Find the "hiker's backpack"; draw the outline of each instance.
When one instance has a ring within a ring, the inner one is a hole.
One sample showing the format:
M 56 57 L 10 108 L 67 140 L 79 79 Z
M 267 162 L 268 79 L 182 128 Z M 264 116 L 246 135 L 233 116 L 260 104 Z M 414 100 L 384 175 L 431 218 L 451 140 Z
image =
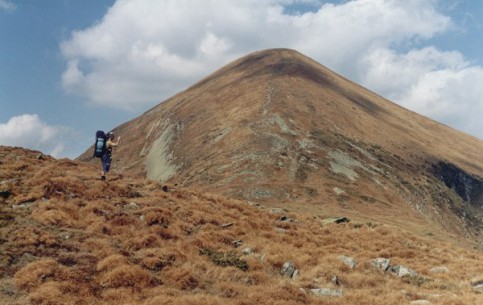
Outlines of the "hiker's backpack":
M 94 157 L 100 158 L 104 155 L 106 148 L 106 143 L 107 139 L 106 135 L 104 131 L 99 130 L 99 131 L 96 132 L 96 139 L 94 147 Z

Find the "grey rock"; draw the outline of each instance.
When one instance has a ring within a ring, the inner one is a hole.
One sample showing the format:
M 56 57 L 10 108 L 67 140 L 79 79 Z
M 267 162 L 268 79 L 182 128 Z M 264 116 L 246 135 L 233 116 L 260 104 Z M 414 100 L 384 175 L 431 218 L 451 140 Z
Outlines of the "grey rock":
M 281 208 L 271 208 L 270 211 L 271 214 L 283 214 L 287 212 L 288 212 L 288 210 Z
M 280 220 L 282 222 L 291 222 L 295 221 L 293 219 L 289 217 L 284 215 L 285 216 L 280 217 L 279 221 Z
M 339 224 L 351 222 L 349 221 L 351 220 L 345 217 L 336 217 L 334 218 L 328 218 L 321 221 L 321 223 L 325 225 L 326 224 Z
M 409 304 L 418 305 L 428 305 L 432 304 L 432 303 L 426 300 L 417 300 L 413 301 Z
M 283 266 L 281 271 L 283 275 L 288 277 L 291 278 L 298 276 L 299 272 L 293 262 L 287 261 L 289 262 L 285 262 Z
M 327 288 L 318 288 L 314 289 L 311 289 L 311 291 L 314 295 L 321 296 L 322 296 L 341 297 L 343 294 L 342 290 L 338 290 Z
M 289 230 L 282 228 L 280 228 L 276 227 L 275 230 L 278 234 L 279 233 L 284 234 L 289 232 Z
M 415 277 L 418 275 L 417 272 L 405 266 L 399 265 L 395 265 L 397 266 L 392 266 L 387 270 L 398 277 L 402 277 L 406 276 Z
M 377 258 L 370 261 L 370 263 L 374 266 L 378 268 L 384 270 L 382 271 L 386 271 L 391 267 L 390 263 L 391 263 L 390 259 L 382 258 Z
M 473 288 L 473 290 L 477 293 L 483 293 L 483 279 L 481 278 L 473 278 L 470 283 Z
M 131 202 L 131 203 L 125 205 L 124 207 L 125 209 L 129 209 L 136 210 L 140 208 L 139 205 L 138 205 L 135 203 Z
M 355 259 L 354 258 L 342 255 L 338 257 L 343 263 L 352 269 L 354 269 L 357 265 L 357 263 Z
M 338 286 L 339 284 L 340 286 L 340 280 L 338 276 L 337 275 L 333 275 L 332 279 L 331 280 L 331 281 L 333 284 Z
M 433 273 L 449 273 L 450 271 L 448 267 L 441 266 L 439 267 L 435 267 L 430 269 L 430 272 Z
M 34 204 L 34 202 L 27 202 L 20 204 L 16 205 L 12 205 L 12 209 L 19 209 L 28 208 Z
M 232 243 L 235 248 L 237 248 L 241 246 L 243 242 L 242 240 L 234 240 Z
M 242 250 L 242 254 L 246 255 L 250 255 L 254 253 L 254 249 L 250 247 L 247 247 Z

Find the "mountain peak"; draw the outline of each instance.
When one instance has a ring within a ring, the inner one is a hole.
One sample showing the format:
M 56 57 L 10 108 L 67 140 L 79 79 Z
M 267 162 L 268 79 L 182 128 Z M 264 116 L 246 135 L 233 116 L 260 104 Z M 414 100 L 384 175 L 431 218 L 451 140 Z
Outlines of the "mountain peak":
M 350 81 L 294 50 L 282 49 L 271 49 L 250 54 L 227 65 L 139 117 L 115 129 L 124 138 L 123 144 L 115 153 L 114 170 L 160 181 L 167 181 L 184 186 L 194 186 L 211 192 L 215 191 L 231 197 L 269 204 L 279 204 L 311 210 L 322 205 L 325 211 L 335 213 L 348 210 L 355 215 L 369 215 L 377 218 L 392 213 L 403 213 L 407 217 L 391 220 L 405 226 L 410 222 L 414 228 L 421 228 L 431 221 L 457 234 L 480 237 L 483 195 L 477 191 L 483 166 L 479 158 L 483 145 L 481 141 L 405 109 Z M 471 202 L 455 193 L 442 176 L 439 164 L 451 164 L 444 169 L 454 169 L 463 176 L 475 178 Z M 471 216 L 463 219 L 459 216 L 463 212 Z M 81 159 L 89 159 L 90 150 Z M 443 220 L 437 217 L 442 214 L 446 215 Z

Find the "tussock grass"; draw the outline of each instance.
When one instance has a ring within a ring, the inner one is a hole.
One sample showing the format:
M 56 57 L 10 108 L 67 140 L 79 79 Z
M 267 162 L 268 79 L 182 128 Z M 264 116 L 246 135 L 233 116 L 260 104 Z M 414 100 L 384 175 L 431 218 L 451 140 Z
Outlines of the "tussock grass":
M 14 149 L 8 154 L 9 158 L 20 158 L 1 171 L 0 180 L 17 178 L 22 182 L 5 184 L 14 195 L 0 201 L 1 215 L 11 215 L 9 222 L 0 228 L 1 283 L 14 279 L 15 291 L 0 288 L 0 304 L 137 304 L 146 305 L 169 304 L 330 304 L 334 305 L 351 304 L 407 304 L 414 300 L 427 299 L 433 304 L 481 304 L 482 296 L 471 289 L 470 280 L 483 275 L 483 254 L 476 250 L 417 236 L 404 230 L 381 223 L 369 225 L 365 223 L 321 225 L 319 217 L 293 212 L 285 213 L 293 221 L 282 221 L 280 215 L 220 196 L 171 186 L 169 192 L 162 191 L 162 184 L 124 177 L 106 183 L 96 179 L 97 168 L 72 161 L 34 158 L 36 154 Z M 368 261 L 378 257 L 390 258 L 393 265 L 401 264 L 416 270 L 420 276 L 414 278 L 397 278 L 372 266 Z M 341 289 L 343 297 L 323 297 L 312 294 L 310 290 L 319 288 Z M 293 262 L 300 274 L 294 279 L 283 276 L 281 269 L 286 261 Z M 357 259 L 357 266 L 352 270 L 339 259 L 340 254 Z M 34 200 L 28 207 L 12 209 L 13 205 L 26 199 Z M 449 273 L 434 273 L 430 269 L 441 266 L 448 267 Z M 339 284 L 332 283 L 335 275 Z M 246 248 L 252 249 L 247 253 L 242 252 Z

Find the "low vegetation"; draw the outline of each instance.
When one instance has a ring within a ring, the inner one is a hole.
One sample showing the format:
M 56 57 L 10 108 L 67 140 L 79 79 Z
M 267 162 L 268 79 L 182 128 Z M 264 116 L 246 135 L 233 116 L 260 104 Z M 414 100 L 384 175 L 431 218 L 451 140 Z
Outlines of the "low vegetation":
M 273 210 L 207 193 L 114 174 L 105 182 L 98 178 L 98 167 L 68 160 L 55 160 L 35 152 L 0 146 L 0 304 L 85 304 L 150 305 L 173 304 L 278 304 L 353 304 L 366 305 L 408 304 L 417 300 L 426 300 L 434 304 L 482 304 L 483 296 L 470 284 L 483 276 L 483 255 L 481 251 L 425 238 L 383 223 L 351 222 L 339 224 L 322 224 L 323 217 L 281 210 Z M 374 267 L 369 261 L 377 257 L 388 258 L 394 264 L 407 266 L 419 273 L 417 277 L 398 277 Z M 318 296 L 311 290 L 324 288 L 342 291 L 342 296 Z M 299 272 L 292 279 L 282 273 L 285 262 L 292 262 Z M 353 269 L 339 259 L 342 254 L 358 261 Z M 445 267 L 442 272 L 434 272 L 435 267 Z

